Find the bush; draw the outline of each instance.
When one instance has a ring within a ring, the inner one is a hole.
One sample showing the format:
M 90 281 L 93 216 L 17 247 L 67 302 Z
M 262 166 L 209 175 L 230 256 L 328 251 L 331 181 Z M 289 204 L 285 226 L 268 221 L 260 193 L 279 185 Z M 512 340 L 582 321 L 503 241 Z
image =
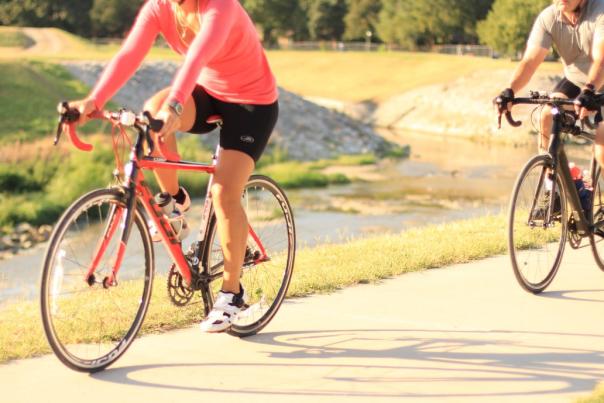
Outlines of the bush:
M 532 26 L 537 15 L 549 4 L 551 4 L 551 0 L 496 0 L 486 19 L 478 23 L 477 30 L 480 42 L 489 46 L 500 53 L 511 56 L 515 56 L 523 51 Z

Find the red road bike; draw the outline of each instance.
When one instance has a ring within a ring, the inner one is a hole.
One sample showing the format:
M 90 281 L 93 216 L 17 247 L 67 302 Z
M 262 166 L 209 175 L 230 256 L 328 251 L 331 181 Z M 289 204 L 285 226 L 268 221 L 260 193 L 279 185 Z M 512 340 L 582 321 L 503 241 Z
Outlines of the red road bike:
M 141 328 L 150 303 L 155 271 L 155 256 L 149 225 L 153 223 L 173 264 L 167 276 L 168 295 L 173 303 L 179 306 L 187 305 L 197 291 L 201 292 L 205 315 L 211 310 L 223 271 L 223 258 L 217 231 L 210 190 L 219 148 L 210 164 L 182 161 L 178 155 L 168 151 L 163 144 L 154 144 L 149 131 L 160 131 L 162 122 L 154 119 L 146 112 L 139 115 L 123 110 L 118 112 L 96 112 L 93 118 L 109 121 L 113 126 L 114 149 L 116 157 L 116 185 L 87 193 L 67 208 L 55 227 L 43 261 L 41 285 L 41 311 L 45 334 L 54 352 L 63 363 L 74 370 L 89 372 L 100 371 L 116 361 L 129 347 Z M 253 175 L 248 181 L 241 199 L 249 220 L 249 233 L 241 281 L 251 300 L 227 332 L 233 335 L 243 337 L 255 334 L 268 324 L 278 310 L 286 294 L 293 271 L 296 244 L 293 214 L 286 195 L 274 181 L 265 176 Z M 168 219 L 157 204 L 145 181 L 143 170 L 166 169 L 207 173 L 210 179 L 202 213 L 201 226 L 197 238 L 185 253 Z M 67 131 L 73 145 L 84 151 L 92 151 L 92 145 L 83 142 L 78 136 L 73 122 L 78 121 L 79 113 L 64 103 L 59 106 L 60 118 L 55 145 L 63 131 Z M 129 160 L 122 168 L 116 143 L 121 140 L 131 148 Z M 125 128 L 132 128 L 137 134 L 135 142 L 131 144 Z M 154 147 L 158 147 L 164 158 L 150 157 Z M 207 122 L 221 125 L 220 116 L 214 116 Z

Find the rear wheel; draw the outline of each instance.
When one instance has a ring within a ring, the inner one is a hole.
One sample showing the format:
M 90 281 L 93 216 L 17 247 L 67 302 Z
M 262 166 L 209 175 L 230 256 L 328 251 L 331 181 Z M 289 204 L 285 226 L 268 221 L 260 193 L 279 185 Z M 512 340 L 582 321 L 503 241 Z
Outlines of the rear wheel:
M 132 343 L 142 324 L 150 301 L 154 268 L 153 247 L 142 213 L 138 208 L 135 213 L 131 231 L 117 278 L 112 280 L 113 267 L 121 241 L 127 209 L 123 194 L 119 189 L 101 189 L 85 195 L 69 207 L 59 221 L 51 237 L 42 268 L 41 291 L 41 312 L 45 334 L 55 354 L 67 366 L 78 371 L 95 372 L 103 369 L 117 360 Z
M 229 331 L 230 334 L 243 337 L 255 334 L 267 325 L 277 312 L 286 295 L 293 271 L 296 243 L 293 216 L 289 203 L 284 193 L 274 181 L 267 177 L 255 175 L 250 178 L 245 188 L 242 201 L 251 228 L 246 249 L 246 255 L 242 270 L 241 283 L 249 298 L 248 307 L 239 314 Z M 211 308 L 216 293 L 220 290 L 221 280 L 219 275 L 223 270 L 223 255 L 214 217 L 211 222 L 208 241 L 207 262 L 211 274 L 217 275 L 218 279 L 210 288 L 211 292 L 205 297 L 210 300 L 207 306 Z
M 548 173 L 552 165 L 550 156 L 540 155 L 530 160 L 519 175 L 513 193 L 510 206 L 508 226 L 508 243 L 511 260 L 515 276 L 521 286 L 527 291 L 535 294 L 543 291 L 554 279 L 562 259 L 567 234 L 566 205 L 565 195 L 558 177 L 556 175 L 556 192 L 551 191 L 553 185 Z M 551 217 L 548 211 L 552 197 L 554 205 Z

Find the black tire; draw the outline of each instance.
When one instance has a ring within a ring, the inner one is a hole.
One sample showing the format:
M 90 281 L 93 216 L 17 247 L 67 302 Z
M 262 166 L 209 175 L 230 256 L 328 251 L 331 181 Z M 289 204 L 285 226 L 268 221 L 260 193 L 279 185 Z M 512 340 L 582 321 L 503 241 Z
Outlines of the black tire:
M 531 159 L 522 170 L 516 182 L 510 204 L 508 226 L 508 247 L 515 276 L 520 285 L 528 292 L 536 294 L 545 290 L 553 280 L 561 263 L 567 236 L 567 230 L 566 195 L 561 185 L 560 178 L 556 176 L 556 187 L 558 191 L 559 203 L 556 203 L 558 212 L 548 225 L 544 225 L 543 215 L 545 206 L 550 206 L 547 201 L 546 168 L 551 167 L 551 158 L 546 155 L 540 155 Z M 529 217 L 529 211 L 535 203 L 532 217 Z
M 95 278 L 87 277 L 88 270 L 103 235 L 117 209 L 125 208 L 126 204 L 121 189 L 114 188 L 93 191 L 81 197 L 68 208 L 55 227 L 43 262 L 41 278 L 41 311 L 44 330 L 49 343 L 56 356 L 69 368 L 79 371 L 92 373 L 102 370 L 117 360 L 128 348 L 141 328 L 151 297 L 154 269 L 154 255 L 152 243 L 140 205 L 136 208 L 131 232 L 118 276 L 117 285 L 105 288 L 104 279 L 111 269 L 116 247 L 120 242 L 124 225 L 119 223 L 95 272 Z
M 604 220 L 604 178 L 601 174 L 601 170 L 595 160 L 592 161 L 591 172 L 593 192 L 592 197 L 592 208 L 588 215 L 589 222 L 592 224 Z M 604 272 L 604 237 L 602 236 L 602 232 L 598 231 L 595 235 L 592 231 L 590 235 L 590 244 L 594 258 L 599 268 Z
M 250 225 L 257 234 L 265 248 L 270 260 L 258 264 L 250 263 L 253 259 L 246 259 L 242 272 L 241 283 L 250 299 L 248 308 L 243 311 L 234 322 L 228 333 L 240 337 L 246 337 L 255 334 L 265 327 L 276 314 L 286 295 L 292 275 L 294 265 L 296 244 L 294 219 L 292 211 L 286 195 L 272 179 L 259 175 L 253 175 L 246 185 L 242 200 Z M 216 219 L 212 217 L 207 244 L 206 264 L 212 274 L 221 274 L 223 267 L 223 255 L 217 233 Z M 207 305 L 211 309 L 215 295 L 219 290 L 222 282 L 220 278 L 210 287 L 210 293 L 206 295 Z M 253 254 L 258 249 L 252 237 L 248 237 L 248 254 Z

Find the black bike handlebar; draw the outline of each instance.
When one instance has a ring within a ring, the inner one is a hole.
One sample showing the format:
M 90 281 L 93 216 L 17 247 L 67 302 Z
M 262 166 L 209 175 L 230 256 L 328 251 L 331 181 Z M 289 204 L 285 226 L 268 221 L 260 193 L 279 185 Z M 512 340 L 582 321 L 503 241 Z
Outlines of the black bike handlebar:
M 571 106 L 580 106 L 580 103 L 575 99 L 557 98 L 535 92 L 531 92 L 531 97 L 523 97 L 515 98 L 511 101 L 512 105 L 522 104 L 535 105 L 542 105 Z M 514 120 L 511 111 L 507 109 L 507 105 L 503 106 L 503 100 L 501 97 L 497 97 L 495 103 L 499 109 L 498 120 L 498 127 L 501 128 L 501 120 L 503 114 L 508 122 L 512 127 L 518 127 L 522 125 L 522 122 Z M 581 120 L 581 123 L 593 131 L 596 126 L 592 124 L 590 120 L 586 117 Z M 596 94 L 596 103 L 602 107 L 604 104 L 604 93 Z

